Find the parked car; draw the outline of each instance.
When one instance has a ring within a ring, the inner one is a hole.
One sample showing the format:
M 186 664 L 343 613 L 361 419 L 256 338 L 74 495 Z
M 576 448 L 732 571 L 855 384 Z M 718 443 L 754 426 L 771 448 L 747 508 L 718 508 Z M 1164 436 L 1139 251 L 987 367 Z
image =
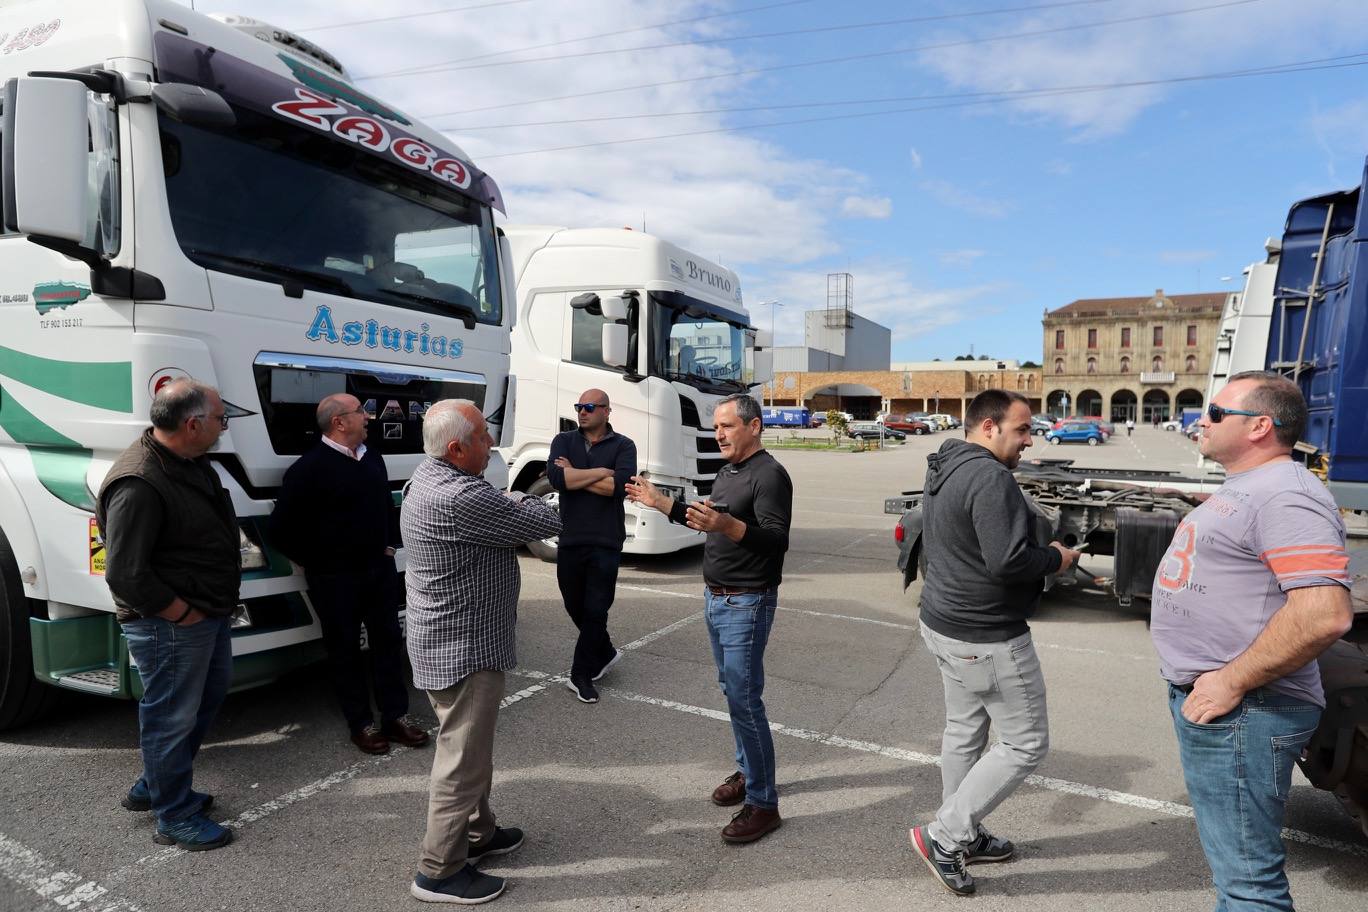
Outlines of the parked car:
M 882 426 L 876 421 L 859 421 L 848 423 L 847 435 L 853 439 L 872 440 L 878 440 L 881 436 L 885 439 L 894 440 L 905 440 L 906 435 L 903 431 Z
M 933 431 L 939 431 L 945 428 L 936 417 L 928 413 L 922 412 L 910 413 L 905 418 L 910 421 L 920 421 L 926 424 Z
M 947 414 L 942 413 L 929 416 L 936 419 L 941 426 L 948 429 L 956 429 L 962 427 L 962 423 L 959 419 Z
M 897 430 L 902 432 L 920 436 L 930 433 L 932 429 L 926 422 L 913 419 L 908 416 L 889 416 L 883 423 L 885 428 Z
M 1095 446 L 1106 441 L 1107 437 L 1098 425 L 1092 422 L 1069 421 L 1062 422 L 1061 426 L 1051 429 L 1045 436 L 1046 441 L 1053 445 L 1058 445 L 1064 442 L 1085 442 L 1091 446 Z
M 1201 435 L 1201 429 L 1199 425 L 1194 422 L 1187 429 L 1185 433 L 1188 438 L 1194 442 L 1198 440 Z
M 1049 416 L 1038 416 L 1032 416 L 1031 422 L 1032 426 L 1032 434 L 1038 436 L 1042 436 L 1048 433 L 1055 426 L 1055 420 Z
M 1095 424 L 1102 432 L 1108 438 L 1115 435 L 1115 426 L 1109 422 L 1105 421 L 1099 416 L 1076 416 L 1073 418 L 1063 420 L 1073 422 L 1082 422 Z
M 1161 423 L 1160 427 L 1166 431 L 1177 431 L 1183 429 L 1182 419 L 1171 419 Z

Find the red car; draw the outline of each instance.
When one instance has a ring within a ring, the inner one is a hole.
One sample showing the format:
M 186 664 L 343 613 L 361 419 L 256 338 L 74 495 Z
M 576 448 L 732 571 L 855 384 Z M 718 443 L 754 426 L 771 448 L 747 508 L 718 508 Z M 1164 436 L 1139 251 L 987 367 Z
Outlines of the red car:
M 926 423 L 919 420 L 913 420 L 901 419 L 891 416 L 885 419 L 883 423 L 886 428 L 892 429 L 915 435 L 924 435 L 931 432 L 930 426 Z
M 1099 416 L 1073 416 L 1075 417 L 1059 419 L 1055 424 L 1053 428 L 1058 429 L 1067 423 L 1091 423 L 1097 425 L 1104 435 L 1108 437 L 1115 435 L 1115 428 L 1113 424 L 1104 420 Z

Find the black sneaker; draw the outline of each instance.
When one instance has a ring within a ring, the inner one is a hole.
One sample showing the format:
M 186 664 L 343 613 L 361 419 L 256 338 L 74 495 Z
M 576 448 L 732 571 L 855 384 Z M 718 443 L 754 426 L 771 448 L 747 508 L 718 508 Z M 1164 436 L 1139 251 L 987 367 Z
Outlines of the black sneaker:
M 524 841 L 524 834 L 521 829 L 514 827 L 496 827 L 496 831 L 491 839 L 482 846 L 470 845 L 468 852 L 468 863 L 472 865 L 477 864 L 484 858 L 511 853 L 521 847 Z
M 468 864 L 460 870 L 447 878 L 439 880 L 428 877 L 420 873 L 416 875 L 410 889 L 411 895 L 418 900 L 426 902 L 465 904 L 470 905 L 492 901 L 502 894 L 506 885 L 504 879 L 491 875 L 482 874 Z
M 604 677 L 616 664 L 624 658 L 625 654 L 621 649 L 615 649 L 614 655 L 607 661 L 597 674 L 592 677 L 591 681 L 597 681 Z
M 576 694 L 577 699 L 582 703 L 591 704 L 599 702 L 599 695 L 596 689 L 588 679 L 572 679 L 566 681 L 566 687 Z
M 910 829 L 910 836 L 915 850 L 933 874 L 947 890 L 957 895 L 972 895 L 975 891 L 975 886 L 972 876 L 968 874 L 965 868 L 965 854 L 962 850 L 946 851 L 926 832 L 926 828 L 921 826 Z
M 1013 842 L 991 835 L 980 826 L 977 838 L 965 850 L 965 863 L 988 862 L 1000 862 L 1009 860 L 1014 856 L 1015 848 Z

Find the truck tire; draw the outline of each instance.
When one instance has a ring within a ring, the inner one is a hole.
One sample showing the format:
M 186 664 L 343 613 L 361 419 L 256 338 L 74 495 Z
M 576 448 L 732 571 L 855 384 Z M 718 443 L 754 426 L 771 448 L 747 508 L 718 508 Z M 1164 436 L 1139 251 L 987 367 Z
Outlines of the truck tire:
M 527 543 L 528 550 L 534 556 L 546 562 L 556 562 L 558 549 L 558 538 L 553 538 Z M 542 474 L 528 489 L 528 495 L 542 498 L 558 508 L 558 494 L 552 486 L 546 476 Z
M 57 688 L 42 683 L 34 677 L 29 626 L 28 600 L 24 593 L 16 561 L 6 538 L 0 532 L 0 731 L 19 727 L 49 712 L 60 694 Z

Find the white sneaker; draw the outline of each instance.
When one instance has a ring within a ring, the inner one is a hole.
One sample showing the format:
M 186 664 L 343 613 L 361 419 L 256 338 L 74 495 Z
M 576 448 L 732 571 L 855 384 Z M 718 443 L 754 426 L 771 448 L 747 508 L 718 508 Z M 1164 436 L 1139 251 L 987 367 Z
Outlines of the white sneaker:
M 597 681 L 604 677 L 616 664 L 624 658 L 625 654 L 621 649 L 616 649 L 614 655 L 603 667 L 598 673 L 591 678 L 591 681 Z

